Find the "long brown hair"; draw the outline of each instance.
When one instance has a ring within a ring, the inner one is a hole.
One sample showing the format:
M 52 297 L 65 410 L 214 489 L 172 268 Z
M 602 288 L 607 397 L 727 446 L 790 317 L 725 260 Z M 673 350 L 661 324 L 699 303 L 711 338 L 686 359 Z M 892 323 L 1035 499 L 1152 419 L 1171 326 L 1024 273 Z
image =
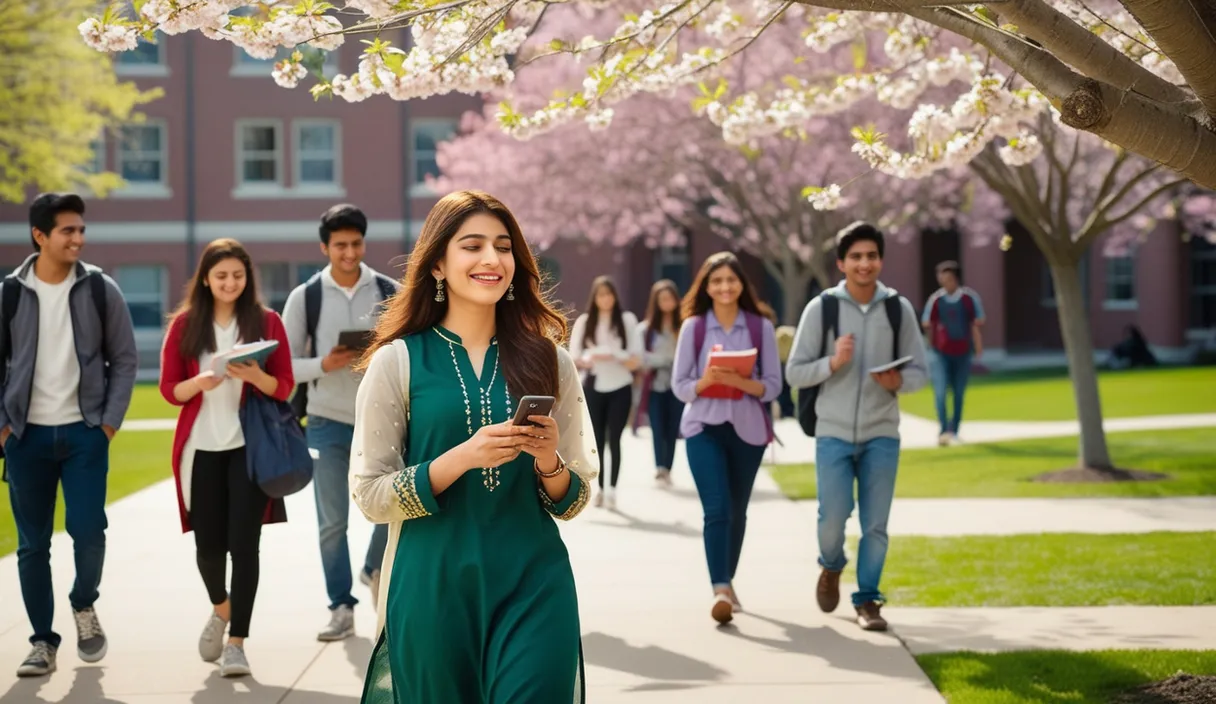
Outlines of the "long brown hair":
M 628 338 L 623 317 L 623 311 L 617 287 L 610 276 L 603 275 L 597 277 L 592 284 L 586 309 L 587 321 L 585 339 L 590 342 L 595 342 L 595 335 L 598 325 L 600 312 L 596 299 L 601 288 L 606 288 L 612 293 L 614 300 L 611 316 L 611 327 L 617 334 L 623 345 L 627 345 Z
M 437 288 L 432 272 L 446 254 L 449 243 L 468 218 L 479 213 L 493 216 L 501 222 L 509 234 L 516 267 L 512 281 L 514 300 L 501 300 L 496 307 L 496 332 L 502 369 L 510 393 L 517 397 L 530 394 L 559 396 L 557 346 L 564 342 L 567 331 L 566 318 L 555 310 L 546 291 L 542 291 L 540 274 L 534 257 L 513 214 L 502 202 L 485 192 L 468 190 L 450 193 L 430 210 L 408 262 L 402 288 L 386 305 L 378 320 L 374 340 L 356 367 L 364 370 L 375 351 L 405 336 L 425 331 L 439 324 L 446 313 L 446 304 L 434 301 Z
M 742 290 L 738 302 L 739 307 L 744 311 L 773 320 L 775 316 L 771 308 L 757 297 L 754 286 L 744 271 L 741 263 L 732 252 L 720 252 L 707 258 L 700 269 L 690 289 L 683 299 L 681 312 L 685 319 L 704 315 L 713 308 L 713 303 L 708 293 L 709 279 L 715 271 L 723 267 L 729 267 L 742 283 Z
M 681 299 L 675 282 L 669 279 L 662 279 L 653 284 L 647 305 L 645 321 L 648 333 L 661 333 L 664 313 L 660 310 L 659 303 L 660 296 L 664 292 L 670 292 L 677 301 L 677 305 L 671 314 L 673 331 L 679 332 L 682 322 Z
M 235 303 L 235 317 L 238 325 L 239 339 L 243 342 L 254 342 L 262 338 L 265 310 L 259 299 L 251 258 L 243 246 L 236 239 L 222 238 L 213 241 L 207 245 L 202 254 L 195 273 L 186 286 L 184 298 L 176 310 L 169 315 L 170 322 L 183 317 L 185 326 L 179 349 L 181 355 L 188 359 L 196 358 L 207 352 L 215 352 L 214 314 L 215 310 L 213 294 L 205 284 L 212 268 L 226 259 L 236 259 L 243 264 L 245 272 L 245 287 Z

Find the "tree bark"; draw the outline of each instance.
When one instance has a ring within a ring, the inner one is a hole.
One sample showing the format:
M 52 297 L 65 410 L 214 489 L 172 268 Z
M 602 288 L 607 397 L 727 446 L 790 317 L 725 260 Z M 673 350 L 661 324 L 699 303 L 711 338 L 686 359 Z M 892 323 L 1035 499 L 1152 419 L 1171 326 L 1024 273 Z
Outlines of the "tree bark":
M 1105 436 L 1096 369 L 1093 356 L 1093 345 L 1085 308 L 1085 298 L 1081 283 L 1079 263 L 1073 260 L 1064 261 L 1049 256 L 1049 266 L 1054 285 L 1059 321 L 1073 389 L 1080 428 L 1079 466 L 1108 471 L 1114 468 L 1110 459 Z

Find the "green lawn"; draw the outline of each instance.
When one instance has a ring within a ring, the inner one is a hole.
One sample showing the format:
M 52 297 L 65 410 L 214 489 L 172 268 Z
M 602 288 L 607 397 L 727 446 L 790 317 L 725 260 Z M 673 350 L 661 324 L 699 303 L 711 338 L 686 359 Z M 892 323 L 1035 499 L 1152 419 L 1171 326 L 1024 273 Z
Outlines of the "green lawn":
M 140 383 L 135 386 L 131 404 L 125 419 L 176 419 L 179 409 L 166 402 L 159 393 L 158 386 L 154 383 Z
M 1200 651 L 1105 651 L 1075 652 L 1044 650 L 988 654 L 964 652 L 917 656 L 918 663 L 951 704 L 1107 704 L 1120 692 L 1142 685 L 1166 679 L 1181 671 L 1194 675 L 1216 675 L 1216 650 Z
M 172 432 L 158 431 L 154 432 L 120 432 L 115 438 L 111 447 L 111 460 L 108 482 L 107 500 L 111 502 L 172 476 L 171 462 Z M 8 485 L 0 482 L 0 557 L 16 550 L 17 539 L 8 494 Z M 57 505 L 56 530 L 63 530 L 63 503 L 61 494 Z
M 1098 378 L 1105 417 L 1110 418 L 1193 413 L 1216 413 L 1216 394 L 1195 393 L 1200 389 L 1216 389 L 1216 366 L 1101 372 Z M 991 420 L 1034 421 L 1071 420 L 1076 418 L 1072 387 L 1065 371 L 1038 371 L 1017 373 L 973 376 L 966 394 L 964 410 L 964 435 L 966 421 Z M 927 418 L 936 418 L 932 389 L 901 397 L 901 409 L 908 413 Z
M 1073 437 L 1028 440 L 902 451 L 897 482 L 897 497 L 1070 497 L 1216 495 L 1216 428 L 1198 428 L 1161 431 L 1145 431 L 1109 434 L 1107 438 L 1114 461 L 1121 467 L 1162 472 L 1170 475 L 1170 479 L 1150 482 L 1088 483 L 1043 483 L 1029 481 L 1038 474 L 1071 466 L 1076 463 L 1077 439 Z M 787 495 L 796 499 L 815 498 L 815 477 L 813 464 L 774 466 L 771 474 Z
M 882 590 L 893 605 L 925 607 L 978 607 L 1148 605 L 1183 606 L 1216 604 L 1216 553 L 1210 548 L 1216 541 L 1216 532 L 1125 534 L 1052 534 L 1005 536 L 971 536 L 940 538 L 899 535 L 895 528 L 883 576 Z M 855 542 L 850 543 L 849 556 L 856 556 Z M 847 579 L 852 579 L 852 562 Z

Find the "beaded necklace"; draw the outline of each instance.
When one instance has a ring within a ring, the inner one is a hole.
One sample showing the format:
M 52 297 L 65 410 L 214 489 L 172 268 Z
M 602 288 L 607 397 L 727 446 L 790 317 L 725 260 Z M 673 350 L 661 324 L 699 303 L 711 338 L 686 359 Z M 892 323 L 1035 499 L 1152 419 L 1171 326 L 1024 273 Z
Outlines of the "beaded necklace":
M 451 357 L 462 391 L 465 408 L 467 432 L 470 438 L 476 433 L 472 423 L 471 401 L 464 378 L 455 353 L 455 346 L 465 347 L 462 343 L 452 340 L 437 329 L 433 328 L 436 334 L 448 344 Z M 499 364 L 499 355 L 495 354 L 490 383 L 483 389 L 477 379 L 480 414 L 479 428 L 493 423 L 492 404 L 492 390 L 497 376 Z M 500 485 L 500 468 L 482 467 L 481 471 L 483 478 L 483 486 L 492 492 Z M 504 413 L 510 415 L 510 400 L 509 393 L 504 387 Z M 497 340 L 491 340 L 491 347 L 497 346 Z

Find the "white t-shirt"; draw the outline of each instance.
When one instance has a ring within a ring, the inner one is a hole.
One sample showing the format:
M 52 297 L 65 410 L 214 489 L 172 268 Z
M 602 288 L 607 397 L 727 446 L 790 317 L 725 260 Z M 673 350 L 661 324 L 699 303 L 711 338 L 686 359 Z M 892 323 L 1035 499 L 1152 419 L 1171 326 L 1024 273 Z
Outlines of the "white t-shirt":
M 37 349 L 27 423 L 44 426 L 59 426 L 83 421 L 79 405 L 80 364 L 77 357 L 69 301 L 70 291 L 77 279 L 73 270 L 62 283 L 50 284 L 38 279 L 31 267 L 27 280 L 37 296 L 39 313 Z
M 235 449 L 245 446 L 245 441 L 239 417 L 241 395 L 244 382 L 233 377 L 227 377 L 213 390 L 204 392 L 201 409 L 192 429 L 191 438 L 195 450 L 217 452 Z M 213 322 L 217 352 L 226 352 L 237 345 L 238 331 L 235 315 L 226 328 Z M 207 370 L 215 354 L 205 352 L 200 358 L 200 371 Z
M 593 340 L 588 340 L 586 327 L 589 317 L 585 313 L 577 320 L 571 335 L 571 352 L 575 357 L 589 360 L 598 352 L 612 354 L 614 358 L 595 362 L 589 372 L 595 377 L 594 389 L 598 392 L 607 393 L 632 385 L 633 373 L 623 363 L 632 356 L 642 356 L 643 348 L 636 318 L 631 312 L 623 312 L 622 316 L 627 340 L 622 340 L 612 326 L 611 316 L 600 316 Z

